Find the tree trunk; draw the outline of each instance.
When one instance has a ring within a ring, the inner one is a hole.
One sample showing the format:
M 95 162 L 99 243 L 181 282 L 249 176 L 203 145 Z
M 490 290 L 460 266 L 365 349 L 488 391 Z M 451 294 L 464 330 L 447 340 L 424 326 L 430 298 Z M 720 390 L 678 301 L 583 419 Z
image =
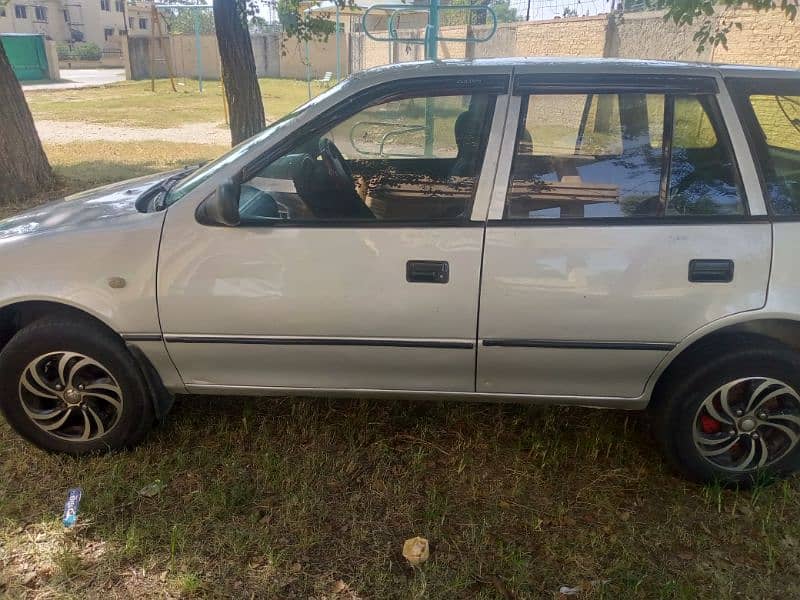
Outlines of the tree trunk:
M 475 18 L 475 25 L 483 25 L 487 24 L 488 17 L 486 10 L 474 10 Z M 475 2 L 476 5 L 485 6 L 489 6 L 492 0 L 480 0 L 479 2 Z
M 53 173 L 42 146 L 21 87 L 12 69 L 2 44 L 0 42 L 0 204 L 5 204 L 39 194 L 53 188 L 55 181 Z
M 246 0 L 213 0 L 214 17 L 222 68 L 222 75 L 230 116 L 231 143 L 235 145 L 265 129 L 264 110 L 256 73 L 255 61 L 249 32 L 246 20 Z

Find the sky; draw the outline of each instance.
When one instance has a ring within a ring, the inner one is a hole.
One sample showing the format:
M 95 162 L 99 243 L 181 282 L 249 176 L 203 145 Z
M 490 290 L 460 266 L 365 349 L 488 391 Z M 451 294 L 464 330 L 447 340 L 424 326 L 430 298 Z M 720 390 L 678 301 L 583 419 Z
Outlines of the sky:
M 579 16 L 594 15 L 601 13 L 608 12 L 610 8 L 610 0 L 510 0 L 511 6 L 517 9 L 518 16 L 524 20 L 528 10 L 528 5 L 530 1 L 530 16 L 531 20 L 551 19 L 562 15 L 566 7 L 576 11 Z M 261 16 L 270 21 L 275 18 L 274 11 L 267 0 L 259 0 L 262 6 Z M 380 3 L 401 3 L 400 0 L 380 0 Z M 198 4 L 210 4 L 212 0 L 198 0 Z M 373 3 L 377 0 L 373 0 L 368 3 Z M 164 2 L 169 0 L 158 0 Z
M 579 16 L 594 15 L 601 13 L 608 12 L 610 8 L 610 3 L 606 0 L 530 0 L 530 16 L 531 20 L 551 19 L 557 16 L 561 16 L 567 7 L 576 11 Z M 511 0 L 511 6 L 517 9 L 518 15 L 524 20 L 527 13 L 528 0 Z

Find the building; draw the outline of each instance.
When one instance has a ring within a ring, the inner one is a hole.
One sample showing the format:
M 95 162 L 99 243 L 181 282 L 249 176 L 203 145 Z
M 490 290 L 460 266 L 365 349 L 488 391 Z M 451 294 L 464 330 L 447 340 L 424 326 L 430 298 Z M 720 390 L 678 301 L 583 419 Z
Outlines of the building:
M 69 24 L 62 0 L 43 0 L 36 2 L 30 2 L 10 0 L 6 4 L 0 7 L 0 33 L 25 33 L 42 34 L 48 39 L 52 39 L 56 41 L 65 41 L 69 36 Z
M 91 42 L 97 44 L 106 55 L 121 54 L 123 41 L 127 35 L 135 36 L 150 35 L 152 23 L 152 3 L 147 1 L 132 2 L 124 0 L 9 0 L 5 6 L 0 6 L 0 33 L 38 33 L 55 42 Z

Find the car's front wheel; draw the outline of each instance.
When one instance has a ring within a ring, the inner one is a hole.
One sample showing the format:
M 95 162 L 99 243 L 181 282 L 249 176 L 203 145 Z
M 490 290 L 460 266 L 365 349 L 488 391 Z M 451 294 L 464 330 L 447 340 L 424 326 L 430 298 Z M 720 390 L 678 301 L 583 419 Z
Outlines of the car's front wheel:
M 11 426 L 24 437 L 43 449 L 78 455 L 96 451 L 117 449 L 134 445 L 144 437 L 153 422 L 153 406 L 139 368 L 121 340 L 90 321 L 59 318 L 44 318 L 25 327 L 11 339 L 0 354 L 0 408 Z
M 670 382 L 661 398 L 656 398 L 654 428 L 668 457 L 681 473 L 692 480 L 705 483 L 716 482 L 727 485 L 752 485 L 761 478 L 782 477 L 800 470 L 800 359 L 795 351 L 780 345 L 754 342 L 751 338 L 743 338 L 741 347 L 719 355 L 703 354 L 690 371 Z

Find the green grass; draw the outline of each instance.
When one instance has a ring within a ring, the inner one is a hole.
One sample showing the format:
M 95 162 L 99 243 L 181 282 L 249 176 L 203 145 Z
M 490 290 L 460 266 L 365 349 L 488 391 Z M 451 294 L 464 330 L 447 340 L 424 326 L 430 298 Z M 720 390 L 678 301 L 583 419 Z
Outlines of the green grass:
M 156 92 L 151 91 L 151 81 L 125 82 L 97 88 L 70 90 L 31 90 L 25 94 L 35 119 L 44 119 L 66 121 L 81 121 L 110 125 L 162 128 L 198 122 L 224 123 L 223 93 L 220 83 L 216 81 L 204 81 L 204 93 L 199 93 L 196 80 L 177 80 L 178 93 L 172 91 L 168 80 L 156 80 Z M 267 117 L 274 120 L 308 100 L 307 86 L 304 81 L 266 78 L 259 80 Z M 320 86 L 312 83 L 312 94 L 316 95 L 323 90 Z
M 136 451 L 82 459 L 47 455 L 22 442 L 4 425 L 0 426 L 0 583 L 9 596 L 97 597 L 102 589 L 123 597 L 206 597 L 323 598 L 340 579 L 361 598 L 552 598 L 560 586 L 584 586 L 588 598 L 749 598 L 794 597 L 800 592 L 800 499 L 797 479 L 746 493 L 689 485 L 666 472 L 641 417 L 617 412 L 428 402 L 284 400 L 182 397 L 166 424 Z M 78 529 L 66 532 L 56 523 L 68 488 L 77 484 L 85 490 Z M 409 567 L 401 556 L 402 541 L 418 534 L 430 539 L 432 558 L 417 571 Z M 145 499 L 136 492 L 158 478 L 166 485 L 161 495 Z

